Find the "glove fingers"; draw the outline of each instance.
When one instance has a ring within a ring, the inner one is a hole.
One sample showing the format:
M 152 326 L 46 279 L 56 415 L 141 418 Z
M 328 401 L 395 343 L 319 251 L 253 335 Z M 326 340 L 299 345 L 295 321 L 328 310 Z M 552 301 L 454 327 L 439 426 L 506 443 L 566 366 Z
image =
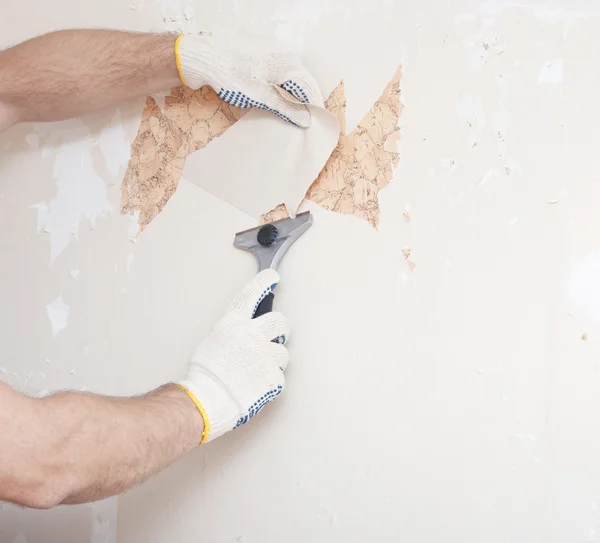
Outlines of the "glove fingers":
M 283 79 L 279 82 L 281 87 L 296 97 L 300 102 L 307 103 L 323 107 L 324 103 L 318 84 L 312 75 L 305 69 L 301 66 L 291 67 L 281 75 Z
M 280 87 L 292 95 L 297 102 L 288 100 L 279 90 L 272 88 L 267 104 L 272 109 L 281 113 L 283 118 L 301 127 L 306 128 L 310 126 L 311 117 L 309 110 L 301 104 L 312 104 L 323 107 L 323 99 L 317 83 L 310 73 L 302 67 L 298 65 L 296 66 L 290 66 L 286 71 L 281 73 L 278 77 L 278 82 Z
M 264 346 L 264 355 L 269 358 L 270 362 L 277 365 L 278 368 L 282 371 L 286 370 L 289 360 L 289 352 L 287 348 L 282 345 L 275 343 L 271 343 Z M 277 382 L 283 382 L 283 375 L 277 376 Z
M 267 87 L 261 86 L 249 87 L 248 94 L 240 91 L 222 89 L 217 95 L 226 102 L 236 107 L 245 108 L 253 107 L 271 112 L 286 121 L 304 128 L 310 126 L 311 116 L 306 106 L 298 102 L 293 102 L 285 99 L 281 94 L 286 94 L 276 85 L 274 84 Z
M 261 301 L 270 293 L 275 289 L 279 280 L 279 274 L 274 269 L 268 269 L 261 272 L 254 277 L 235 298 L 230 308 L 230 312 L 234 313 L 244 318 L 252 319 L 257 308 Z
M 303 128 L 309 127 L 311 123 L 311 117 L 310 113 L 305 105 L 289 101 L 283 98 L 280 91 L 274 85 L 269 88 L 268 94 L 264 101 L 266 107 L 260 108 L 271 111 L 285 120 Z
M 252 323 L 259 328 L 267 341 L 272 341 L 284 345 L 289 338 L 290 331 L 287 319 L 280 312 L 272 312 L 263 315 L 257 318 Z

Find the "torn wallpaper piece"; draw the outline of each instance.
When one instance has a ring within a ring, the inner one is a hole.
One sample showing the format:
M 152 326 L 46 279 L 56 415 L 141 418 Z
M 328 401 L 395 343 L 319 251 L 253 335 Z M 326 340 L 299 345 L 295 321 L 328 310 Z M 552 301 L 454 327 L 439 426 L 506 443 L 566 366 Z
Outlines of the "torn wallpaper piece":
M 401 72 L 400 67 L 377 101 L 352 132 L 346 135 L 346 102 L 343 82 L 339 84 L 326 101 L 325 106 L 339 121 L 340 131 L 338 144 L 323 169 L 310 187 L 306 194 L 306 198 L 329 210 L 356 216 L 365 220 L 377 229 L 379 222 L 379 191 L 389 184 L 392 178 L 393 170 L 399 160 L 397 145 L 400 135 L 398 120 L 401 113 L 400 94 L 400 84 Z M 285 206 L 278 206 L 261 217 L 261 222 L 269 222 L 287 217 Z
M 244 118 L 211 145 L 211 153 L 195 153 L 188 158 L 183 173 L 185 178 L 241 210 L 257 218 L 282 202 L 293 215 L 304 198 L 307 189 L 328 160 L 339 139 L 339 125 L 335 116 L 324 108 L 308 104 L 312 119 L 310 128 L 302 129 L 276 118 L 270 113 L 256 109 L 250 110 Z
M 277 207 L 268 212 L 264 214 L 260 217 L 259 224 L 264 224 L 269 223 L 285 218 L 289 217 L 285 204 L 279 204 Z
M 172 89 L 161 108 L 151 96 L 147 98 L 138 134 L 131 147 L 131 158 L 123 181 L 121 195 L 121 212 L 136 216 L 136 233 L 143 230 L 164 207 L 178 185 L 187 158 L 202 163 L 195 165 L 189 180 L 201 186 L 206 182 L 213 187 L 203 187 L 219 196 L 218 190 L 214 186 L 232 166 L 229 162 L 239 161 L 239 153 L 249 153 L 239 141 L 249 130 L 245 129 L 220 151 L 202 159 L 199 152 L 188 158 L 190 154 L 212 143 L 210 148 L 221 143 L 222 135 L 247 112 L 224 103 L 208 86 L 196 91 L 182 87 Z M 400 71 L 399 69 L 379 99 L 350 134 L 346 134 L 346 104 L 343 82 L 334 89 L 324 105 L 337 118 L 340 126 L 337 145 L 321 171 L 310 178 L 315 180 L 306 194 L 307 198 L 327 209 L 361 217 L 377 228 L 379 221 L 378 192 L 391 181 L 393 168 L 400 160 L 396 145 L 399 138 L 398 119 L 401 113 L 400 94 Z M 288 216 L 283 196 L 278 203 L 268 206 L 273 210 L 262 215 L 262 222 L 269 222 Z M 243 173 L 239 189 L 253 198 L 262 197 L 250 178 Z M 270 115 L 265 115 L 263 121 L 275 130 L 291 131 L 294 136 L 301 137 L 305 131 L 284 123 L 269 123 Z M 277 163 L 267 158 L 253 166 L 267 171 Z M 294 144 L 287 134 L 278 144 L 287 148 Z M 264 213 L 264 208 L 259 204 L 251 214 Z M 259 148 L 253 131 L 249 143 Z M 261 151 L 261 156 L 270 157 L 273 153 L 269 149 Z M 218 161 L 221 156 L 236 157 L 229 161 Z M 237 153 L 231 150 L 237 141 L 239 145 Z M 304 181 L 298 188 L 298 193 L 303 190 Z M 285 179 L 281 174 L 274 182 Z
M 138 133 L 131 147 L 131 158 L 121 188 L 121 212 L 139 217 L 139 231 L 142 231 L 163 208 L 176 189 L 183 170 L 186 158 L 189 154 L 208 145 L 214 138 L 220 136 L 242 116 L 246 111 L 231 106 L 221 100 L 211 88 L 205 87 L 195 91 L 184 87 L 176 87 L 164 100 L 164 105 L 162 109 L 152 97 L 147 97 Z

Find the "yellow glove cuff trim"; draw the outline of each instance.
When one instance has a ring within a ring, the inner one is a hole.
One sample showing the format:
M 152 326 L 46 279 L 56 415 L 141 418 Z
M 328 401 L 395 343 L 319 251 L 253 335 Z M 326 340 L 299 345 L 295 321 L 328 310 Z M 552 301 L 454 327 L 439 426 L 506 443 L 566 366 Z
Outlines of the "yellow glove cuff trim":
M 210 425 L 208 417 L 206 412 L 204 408 L 197 398 L 190 391 L 180 384 L 176 384 L 177 388 L 178 387 L 186 393 L 194 403 L 198 409 L 203 419 L 204 423 L 204 428 L 201 440 L 200 445 L 204 444 L 207 440 L 209 435 L 210 429 Z
M 187 85 L 183 72 L 181 63 L 180 48 L 181 41 L 184 35 L 182 33 L 177 39 L 175 45 L 175 50 L 176 64 L 177 68 L 181 81 L 184 86 L 188 86 Z M 187 390 L 185 391 L 189 394 Z

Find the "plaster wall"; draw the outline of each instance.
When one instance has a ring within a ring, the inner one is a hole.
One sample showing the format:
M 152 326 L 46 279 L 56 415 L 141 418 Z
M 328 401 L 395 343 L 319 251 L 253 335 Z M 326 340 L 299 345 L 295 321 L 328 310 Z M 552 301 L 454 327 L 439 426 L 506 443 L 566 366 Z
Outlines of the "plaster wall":
M 287 392 L 253 422 L 196 451 L 130 493 L 104 503 L 37 512 L 0 504 L 0 541 L 10 543 L 218 542 L 483 541 L 593 542 L 600 538 L 600 468 L 598 464 L 600 399 L 600 165 L 598 161 L 600 114 L 600 9 L 595 1 L 328 1 L 256 0 L 250 3 L 153 0 L 86 2 L 4 2 L 0 24 L 0 48 L 59 27 L 104 27 L 145 30 L 212 28 L 276 36 L 300 53 L 327 95 L 344 79 L 349 131 L 362 119 L 401 63 L 400 160 L 390 183 L 379 195 L 379 229 L 357 217 L 329 212 L 308 201 L 315 225 L 283 259 L 277 303 L 293 324 Z M 253 226 L 256 221 L 184 179 L 164 209 L 135 240 L 136 219 L 119 214 L 120 188 L 145 102 L 141 100 L 63 124 L 18 126 L 0 136 L 0 379 L 32 395 L 69 387 L 109 394 L 137 394 L 183 375 L 190 353 L 255 269 L 251 257 L 231 247 L 233 233 Z

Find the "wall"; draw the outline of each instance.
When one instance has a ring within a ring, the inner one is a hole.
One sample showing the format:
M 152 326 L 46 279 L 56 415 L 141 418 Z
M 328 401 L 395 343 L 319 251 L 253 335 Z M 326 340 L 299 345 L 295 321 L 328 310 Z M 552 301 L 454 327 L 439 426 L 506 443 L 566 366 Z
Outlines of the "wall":
M 392 541 L 598 541 L 600 527 L 597 413 L 600 409 L 600 290 L 598 125 L 600 13 L 593 1 L 371 2 L 263 0 L 249 4 L 136 0 L 130 5 L 112 0 L 96 4 L 36 1 L 3 6 L 0 45 L 5 46 L 43 31 L 76 25 L 138 29 L 223 27 L 278 36 L 304 55 L 327 95 L 344 77 L 350 131 L 374 103 L 401 61 L 403 70 L 400 160 L 390 185 L 381 191 L 379 230 L 357 217 L 327 211 L 310 201 L 305 207 L 315 213 L 315 225 L 284 259 L 277 303 L 293 325 L 287 393 L 254 422 L 195 452 L 117 501 L 40 513 L 4 506 L 0 510 L 0 542 L 36 543 L 54 538 L 66 542 L 205 541 L 209 542 Z M 134 241 L 136 222 L 119 213 L 120 188 L 143 106 L 143 99 L 114 110 L 57 125 L 16 127 L 0 137 L 0 249 L 5 256 L 0 274 L 4 310 L 0 314 L 0 378 L 34 395 L 65 387 L 114 394 L 138 393 L 182 375 L 190 352 L 255 268 L 251 257 L 231 248 L 232 233 L 253 226 L 254 220 L 184 180 L 159 216 Z

